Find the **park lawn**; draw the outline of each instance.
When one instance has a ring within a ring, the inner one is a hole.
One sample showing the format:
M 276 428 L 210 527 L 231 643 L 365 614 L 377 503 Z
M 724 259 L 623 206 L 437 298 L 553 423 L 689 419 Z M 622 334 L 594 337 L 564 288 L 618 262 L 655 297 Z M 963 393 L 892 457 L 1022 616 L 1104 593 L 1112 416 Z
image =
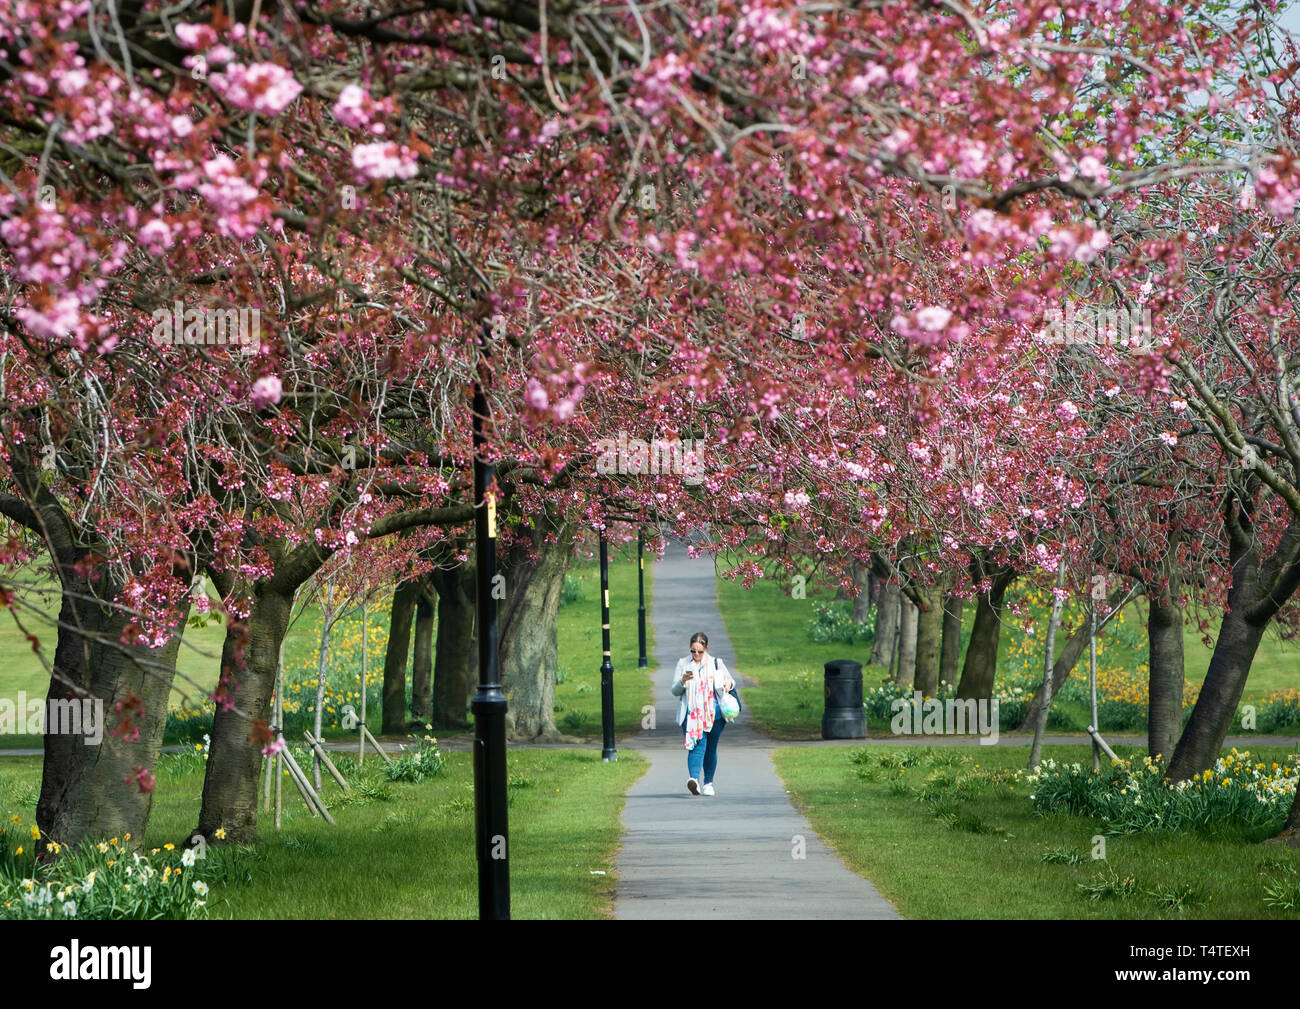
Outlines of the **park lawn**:
M 859 777 L 851 757 L 857 747 L 781 747 L 774 752 L 775 765 L 796 805 L 850 869 L 872 881 L 905 918 L 985 919 L 1296 919 L 1300 913 L 1265 905 L 1264 884 L 1285 879 L 1300 901 L 1300 851 L 1259 844 L 1259 839 L 1225 831 L 1217 835 L 1149 834 L 1105 837 L 1105 862 L 1091 858 L 1099 825 L 1080 816 L 1038 816 L 1027 799 L 1025 782 L 991 781 L 970 798 L 926 803 L 915 792 L 928 777 L 944 766 L 962 773 L 1008 771 L 1026 766 L 1028 747 L 870 747 L 870 753 L 920 756 L 918 766 Z M 1080 887 L 1110 873 L 1135 879 L 1137 893 L 1093 901 Z M 1052 746 L 1044 753 L 1060 762 L 1092 760 L 1088 746 Z M 1250 752 L 1261 760 L 1280 760 L 1296 751 L 1280 747 L 1259 747 Z M 1048 864 L 1042 857 L 1052 851 L 1082 853 L 1078 864 Z M 951 829 L 935 812 L 948 812 Z M 1118 748 L 1122 757 L 1135 751 Z
M 371 797 L 346 800 L 330 780 L 324 791 L 337 825 L 311 818 L 289 780 L 284 781 L 284 827 L 277 833 L 270 814 L 261 814 L 262 843 L 236 860 L 249 874 L 243 879 L 214 885 L 210 897 L 213 917 L 245 919 L 323 919 L 474 918 L 478 917 L 472 762 L 468 753 L 450 753 L 443 774 L 418 783 L 386 782 L 378 758 L 368 760 L 360 777 L 351 756 L 332 756 L 357 793 L 364 782 Z M 598 751 L 534 750 L 507 752 L 511 799 L 509 807 L 512 915 L 522 919 L 586 919 L 611 917 L 621 813 L 627 788 L 647 769 L 646 760 L 633 752 L 622 754 L 618 762 L 603 764 Z M 199 756 L 164 755 L 145 847 L 182 843 L 197 820 L 204 764 Z M 38 758 L 9 758 L 0 763 L 0 815 L 20 814 L 24 830 L 33 820 L 40 769 Z
M 580 587 L 581 597 L 560 608 L 558 633 L 558 662 L 561 679 L 556 691 L 556 720 L 561 730 L 581 740 L 600 738 L 600 668 L 601 658 L 598 562 L 587 560 L 574 563 L 570 570 Z M 643 707 L 653 699 L 649 670 L 638 670 L 636 552 L 634 543 L 612 552 L 610 561 L 612 660 L 615 671 L 615 733 L 625 735 L 639 731 Z M 332 739 L 352 738 L 356 732 L 341 728 L 341 703 L 350 702 L 360 711 L 361 613 L 355 609 L 338 620 L 331 634 L 329 669 L 333 688 L 327 697 L 322 735 Z M 225 628 L 219 620 L 193 620 L 182 639 L 176 688 L 170 697 L 173 709 L 211 692 L 217 681 Z M 296 611 L 286 636 L 284 669 L 288 696 L 293 696 L 295 684 L 308 699 L 303 706 L 313 707 L 322 617 L 320 607 L 312 602 Z M 0 697 L 17 698 L 18 692 L 44 698 L 49 677 L 12 619 L 0 617 Z M 379 736 L 382 717 L 380 698 L 391 594 L 370 606 L 367 615 L 367 726 Z M 38 735 L 0 735 L 0 749 L 39 748 L 43 743 Z M 53 649 L 54 631 L 31 626 L 47 655 Z M 649 609 L 653 580 L 652 565 L 647 562 L 645 572 L 646 601 Z M 648 628 L 648 651 L 653 662 L 653 627 Z M 468 733 L 447 731 L 439 735 L 454 738 Z M 47 595 L 46 609 L 58 602 Z
M 760 723 L 764 730 L 779 739 L 819 738 L 823 705 L 823 663 L 832 659 L 851 659 L 864 664 L 864 684 L 873 670 L 866 667 L 871 645 L 813 642 L 807 632 L 818 602 L 830 601 L 832 594 L 808 592 L 806 599 L 792 598 L 783 591 L 783 586 L 770 579 L 759 579 L 750 590 L 739 581 L 720 578 L 716 580 L 718 606 L 730 641 L 738 654 L 723 657 L 734 671 L 751 679 L 757 685 L 742 688 L 741 697 L 747 713 Z
M 863 664 L 864 692 L 870 693 L 884 682 L 888 671 L 868 664 L 872 643 L 814 642 L 808 634 L 819 604 L 830 602 L 833 593 L 808 591 L 805 599 L 793 598 L 785 592 L 785 583 L 761 578 L 747 590 L 740 581 L 717 579 L 717 601 L 729 637 L 738 653 L 732 667 L 755 680 L 757 686 L 741 691 L 745 705 L 764 730 L 780 740 L 819 739 L 823 704 L 824 663 L 833 659 L 850 659 Z M 1011 591 L 999 650 L 999 680 L 1036 689 L 1042 678 L 1042 632 L 1045 609 Z M 1124 670 L 1146 680 L 1145 604 L 1137 600 L 1117 616 L 1098 639 L 1098 668 Z M 1275 690 L 1300 687 L 1300 644 L 1285 642 L 1271 629 L 1261 645 L 1242 699 L 1247 704 Z M 1185 631 L 1187 681 L 1189 688 L 1203 682 L 1211 651 L 1200 644 L 1200 632 L 1190 625 Z M 1054 731 L 1084 731 L 1089 719 L 1087 705 L 1060 699 L 1052 709 L 1062 722 Z M 974 619 L 974 606 L 964 607 L 962 657 Z M 1072 678 L 1087 683 L 1086 651 Z M 1037 636 L 1025 634 L 1021 621 L 1036 616 Z M 888 735 L 887 723 L 869 723 L 871 734 Z M 1064 643 L 1064 634 L 1058 636 L 1058 652 Z
M 600 668 L 602 661 L 601 607 L 598 559 L 576 561 L 569 567 L 570 585 L 579 585 L 579 597 L 561 605 L 558 620 L 558 656 L 559 678 L 555 699 L 556 725 L 561 731 L 580 739 L 599 740 L 601 735 L 601 693 Z M 653 704 L 652 672 L 657 664 L 654 630 L 650 617 L 654 568 L 648 555 L 646 559 L 644 579 L 647 614 L 647 654 L 650 668 L 639 669 L 637 552 L 635 541 L 610 552 L 609 569 L 611 641 L 611 662 L 613 666 L 615 728 L 616 738 L 640 733 L 644 706 Z

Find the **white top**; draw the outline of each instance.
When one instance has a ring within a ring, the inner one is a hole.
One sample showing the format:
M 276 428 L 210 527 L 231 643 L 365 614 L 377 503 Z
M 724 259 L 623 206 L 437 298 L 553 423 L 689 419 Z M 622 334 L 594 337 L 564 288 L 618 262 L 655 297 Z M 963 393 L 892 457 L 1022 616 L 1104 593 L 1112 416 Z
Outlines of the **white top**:
M 673 695 L 680 698 L 676 721 L 678 725 L 686 718 L 688 707 L 695 703 L 695 693 L 702 678 L 713 679 L 715 694 L 729 690 L 737 684 L 722 659 L 717 659 L 706 651 L 702 660 L 705 667 L 701 673 L 701 664 L 688 656 L 678 660 L 671 690 Z M 686 684 L 682 680 L 683 674 L 688 671 L 699 674 Z

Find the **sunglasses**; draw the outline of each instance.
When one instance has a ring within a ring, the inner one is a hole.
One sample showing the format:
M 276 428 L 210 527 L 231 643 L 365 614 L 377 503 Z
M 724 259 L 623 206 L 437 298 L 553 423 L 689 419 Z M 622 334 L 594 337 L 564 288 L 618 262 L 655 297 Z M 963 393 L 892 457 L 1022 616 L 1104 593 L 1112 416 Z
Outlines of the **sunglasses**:
M 704 649 L 694 649 L 689 650 L 691 654 L 704 654 Z

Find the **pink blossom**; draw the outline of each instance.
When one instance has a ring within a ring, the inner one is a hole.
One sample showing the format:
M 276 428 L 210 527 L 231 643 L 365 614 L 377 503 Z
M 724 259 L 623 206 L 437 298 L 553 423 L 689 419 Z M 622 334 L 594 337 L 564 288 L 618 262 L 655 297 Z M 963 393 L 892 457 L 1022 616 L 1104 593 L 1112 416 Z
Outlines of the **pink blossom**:
M 1107 185 L 1109 181 L 1108 171 L 1103 163 L 1096 156 L 1088 155 L 1079 160 L 1078 166 L 1079 174 L 1101 186 Z
M 1072 422 L 1078 415 L 1079 411 L 1077 406 L 1071 400 L 1065 400 L 1059 406 L 1057 412 L 1060 417 L 1067 423 Z
M 534 379 L 529 379 L 525 393 L 525 401 L 529 407 L 539 410 L 548 409 L 549 401 L 547 393 L 543 386 Z
M 62 294 L 46 310 L 40 311 L 30 307 L 23 307 L 15 310 L 15 315 L 24 326 L 36 336 L 51 339 L 64 337 L 77 328 L 80 321 L 80 302 L 74 294 Z
M 881 66 L 873 62 L 865 65 L 865 73 L 857 75 L 849 81 L 847 88 L 848 93 L 853 95 L 862 94 L 872 88 L 884 83 L 888 80 L 888 72 Z
M 949 324 L 952 314 L 949 310 L 936 306 L 931 306 L 919 310 L 916 314 L 916 322 L 920 328 L 929 332 L 940 332 Z
M 341 91 L 332 111 L 336 119 L 345 126 L 352 129 L 363 129 L 369 127 L 374 114 L 374 103 L 368 93 L 357 84 L 348 84 Z
M 218 229 L 223 235 L 243 238 L 251 237 L 256 231 L 256 224 L 246 220 L 245 208 L 257 198 L 259 192 L 244 176 L 237 165 L 228 155 L 219 154 L 203 164 L 204 173 L 210 181 L 198 185 L 198 192 L 219 212 Z
M 1178 441 L 1177 435 L 1172 432 L 1166 431 L 1162 431 L 1159 436 L 1160 439 L 1166 446 L 1173 447 L 1177 445 Z
M 269 405 L 278 404 L 281 398 L 282 390 L 282 383 L 280 378 L 276 376 L 263 376 L 254 382 L 250 396 L 252 404 L 255 409 L 260 409 Z
M 352 149 L 352 162 L 359 175 L 368 180 L 380 180 L 392 178 L 412 178 L 418 173 L 417 155 L 408 148 L 389 141 L 360 145 Z
M 238 108 L 254 111 L 272 116 L 278 115 L 301 93 L 302 87 L 288 70 L 276 64 L 264 63 L 249 65 L 231 63 L 224 71 L 211 76 L 211 86 L 227 101 Z
M 136 235 L 140 243 L 150 255 L 159 255 L 173 246 L 173 240 L 170 228 L 163 220 L 155 218 L 147 222 L 140 229 Z
M 283 737 L 278 737 L 262 748 L 261 752 L 264 756 L 271 757 L 285 750 L 286 746 Z
M 787 491 L 784 496 L 784 502 L 789 507 L 798 509 L 808 504 L 811 500 L 808 494 L 801 488 L 796 491 Z
M 914 61 L 908 61 L 901 66 L 894 70 L 892 76 L 895 81 L 905 88 L 910 88 L 915 85 L 919 77 L 919 69 L 917 65 Z
M 218 36 L 210 24 L 176 24 L 173 28 L 175 35 L 182 45 L 191 50 L 204 50 L 216 44 Z

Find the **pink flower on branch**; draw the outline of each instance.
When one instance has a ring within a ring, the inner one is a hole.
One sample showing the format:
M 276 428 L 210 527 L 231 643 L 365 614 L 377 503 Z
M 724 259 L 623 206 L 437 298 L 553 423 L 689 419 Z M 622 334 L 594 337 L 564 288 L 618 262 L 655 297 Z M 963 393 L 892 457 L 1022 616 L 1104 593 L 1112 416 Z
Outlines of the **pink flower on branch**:
M 141 765 L 136 765 L 132 773 L 124 777 L 123 781 L 128 784 L 135 783 L 140 793 L 152 793 L 155 789 L 155 778 L 152 772 L 146 769 Z
M 250 396 L 251 403 L 256 410 L 279 403 L 282 395 L 282 380 L 276 376 L 263 376 L 254 382 Z
M 302 87 L 288 70 L 276 64 L 264 63 L 249 65 L 232 63 L 223 72 L 212 74 L 211 86 L 229 103 L 239 108 L 273 116 L 279 115 L 301 93 Z
M 352 159 L 353 167 L 364 180 L 377 181 L 392 178 L 412 178 L 418 173 L 417 154 L 408 147 L 388 141 L 371 144 L 360 145 L 352 149 Z

